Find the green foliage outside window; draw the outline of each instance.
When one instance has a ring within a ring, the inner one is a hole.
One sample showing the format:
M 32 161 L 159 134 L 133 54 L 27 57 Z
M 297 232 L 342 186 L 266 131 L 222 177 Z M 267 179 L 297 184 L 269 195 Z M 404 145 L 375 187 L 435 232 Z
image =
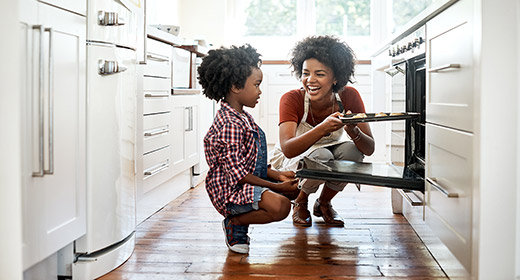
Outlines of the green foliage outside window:
M 391 29 L 392 33 L 396 31 L 405 25 L 416 16 L 425 9 L 432 4 L 436 0 L 423 0 L 419 1 L 415 0 L 393 0 L 392 15 L 392 19 L 394 23 L 394 30 Z
M 316 0 L 316 34 L 323 35 L 352 36 L 370 36 L 370 0 L 357 0 L 353 1 L 337 0 Z
M 247 30 L 245 36 L 291 36 L 296 35 L 296 10 L 296 0 L 252 0 L 250 4 L 246 9 L 247 17 L 246 24 Z

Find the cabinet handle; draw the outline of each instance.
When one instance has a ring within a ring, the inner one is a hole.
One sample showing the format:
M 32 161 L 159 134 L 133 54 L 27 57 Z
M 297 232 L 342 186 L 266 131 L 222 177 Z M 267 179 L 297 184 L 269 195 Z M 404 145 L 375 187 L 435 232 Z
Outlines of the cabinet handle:
M 40 32 L 39 45 L 39 59 L 38 66 L 39 70 L 38 81 L 38 122 L 39 132 L 38 171 L 32 173 L 32 177 L 42 177 L 45 175 L 52 175 L 54 171 L 54 151 L 53 149 L 54 145 L 53 141 L 54 139 L 53 135 L 54 131 L 53 124 L 54 115 L 53 113 L 54 109 L 53 98 L 54 97 L 53 73 L 54 64 L 53 59 L 53 47 L 52 43 L 53 33 L 53 28 L 45 28 L 41 25 L 37 25 L 32 27 Z M 48 85 L 49 96 L 48 105 L 49 114 L 48 125 L 49 133 L 48 137 L 49 161 L 49 169 L 45 171 L 44 140 L 44 104 L 45 100 L 44 95 L 44 59 L 43 36 L 43 32 L 49 32 L 49 54 Z
M 156 93 L 154 92 L 146 92 L 145 95 L 145 97 L 150 98 L 159 98 L 168 97 L 171 95 L 167 92 L 165 93 L 163 92 Z
M 405 198 L 411 206 L 422 206 L 423 204 L 423 200 L 422 202 L 419 198 L 415 199 L 415 200 L 410 197 L 408 193 L 401 189 L 397 189 L 397 190 L 401 195 L 401 196 Z
M 125 24 L 124 19 L 120 17 L 119 17 L 118 13 L 113 12 L 109 12 L 99 11 L 98 14 L 98 24 L 102 26 L 120 26 Z
M 147 176 L 152 176 L 168 168 L 170 163 L 166 162 L 159 165 L 155 168 L 151 170 L 148 171 L 148 170 L 144 172 L 144 175 Z
M 429 183 L 439 191 L 445 195 L 446 197 L 450 197 L 455 198 L 459 197 L 459 194 L 457 193 L 450 192 L 443 187 L 438 183 L 437 183 L 435 178 L 426 177 L 427 182 Z
M 160 128 L 162 129 L 157 129 L 144 132 L 144 136 L 151 137 L 149 136 L 154 136 L 163 134 L 167 134 L 169 131 L 169 129 L 167 128 Z
M 100 60 L 98 62 L 98 74 L 101 75 L 109 75 L 123 72 L 127 70 L 127 67 L 122 64 L 120 64 L 116 61 Z
M 158 55 L 156 54 L 149 53 L 147 54 L 147 58 L 148 58 L 152 60 L 163 62 L 169 62 L 169 58 L 165 56 Z
M 38 140 L 38 171 L 32 173 L 32 177 L 44 177 L 44 114 L 44 98 L 43 93 L 44 89 L 44 85 L 43 81 L 44 77 L 44 66 L 43 57 L 44 53 L 43 48 L 43 37 L 44 27 L 40 25 L 37 25 L 32 27 L 34 28 L 32 29 L 39 30 L 40 35 L 39 40 L 39 59 L 38 66 L 39 70 L 38 87 L 38 129 L 39 133 Z
M 445 64 L 447 65 L 442 65 L 437 67 L 428 69 L 428 72 L 431 73 L 436 73 L 442 70 L 451 69 L 460 69 L 460 64 Z
M 187 121 L 187 124 L 185 123 L 185 130 L 186 132 L 194 130 L 193 129 L 193 107 L 186 107 L 185 110 L 186 115 L 185 113 L 186 119 L 185 117 L 185 122 Z

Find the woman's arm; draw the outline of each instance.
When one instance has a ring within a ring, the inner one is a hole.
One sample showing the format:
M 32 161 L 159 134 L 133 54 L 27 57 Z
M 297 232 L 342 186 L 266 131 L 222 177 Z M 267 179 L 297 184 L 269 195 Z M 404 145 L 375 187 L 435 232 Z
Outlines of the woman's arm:
M 297 123 L 288 121 L 279 125 L 279 138 L 282 151 L 287 158 L 295 157 L 306 151 L 306 150 L 323 137 L 339 129 L 345 125 L 342 122 L 338 117 L 342 113 L 336 112 L 326 118 L 323 122 L 301 135 L 296 136 Z
M 292 171 L 280 171 L 272 169 L 269 165 L 267 172 L 267 176 L 270 180 L 271 179 L 281 182 L 291 180 L 295 178 L 295 173 Z
M 345 131 L 353 141 L 359 151 L 368 156 L 372 155 L 375 149 L 375 142 L 372 135 L 370 127 L 368 123 L 359 123 L 356 125 L 345 125 Z

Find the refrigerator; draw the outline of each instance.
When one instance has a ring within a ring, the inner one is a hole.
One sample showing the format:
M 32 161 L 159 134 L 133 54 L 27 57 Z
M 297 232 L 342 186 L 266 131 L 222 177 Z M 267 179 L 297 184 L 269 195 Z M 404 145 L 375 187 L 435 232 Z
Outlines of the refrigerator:
M 136 193 L 135 168 L 137 82 L 136 67 L 138 60 L 138 43 L 143 35 L 141 25 L 144 15 L 144 2 L 137 0 L 88 0 L 87 5 L 87 112 L 86 138 L 87 226 L 86 234 L 74 243 L 75 261 L 72 268 L 73 279 L 93 279 L 101 276 L 118 267 L 130 257 L 134 249 L 136 218 Z

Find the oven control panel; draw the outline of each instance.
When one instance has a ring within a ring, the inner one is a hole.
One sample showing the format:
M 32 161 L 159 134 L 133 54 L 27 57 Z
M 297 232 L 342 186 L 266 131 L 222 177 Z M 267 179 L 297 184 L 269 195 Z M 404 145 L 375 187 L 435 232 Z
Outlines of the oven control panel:
M 402 57 L 406 59 L 410 57 L 413 57 L 417 55 L 425 52 L 426 34 L 425 30 L 425 26 L 421 26 L 410 34 L 408 35 L 391 46 L 389 50 L 389 56 L 396 58 L 401 58 Z

